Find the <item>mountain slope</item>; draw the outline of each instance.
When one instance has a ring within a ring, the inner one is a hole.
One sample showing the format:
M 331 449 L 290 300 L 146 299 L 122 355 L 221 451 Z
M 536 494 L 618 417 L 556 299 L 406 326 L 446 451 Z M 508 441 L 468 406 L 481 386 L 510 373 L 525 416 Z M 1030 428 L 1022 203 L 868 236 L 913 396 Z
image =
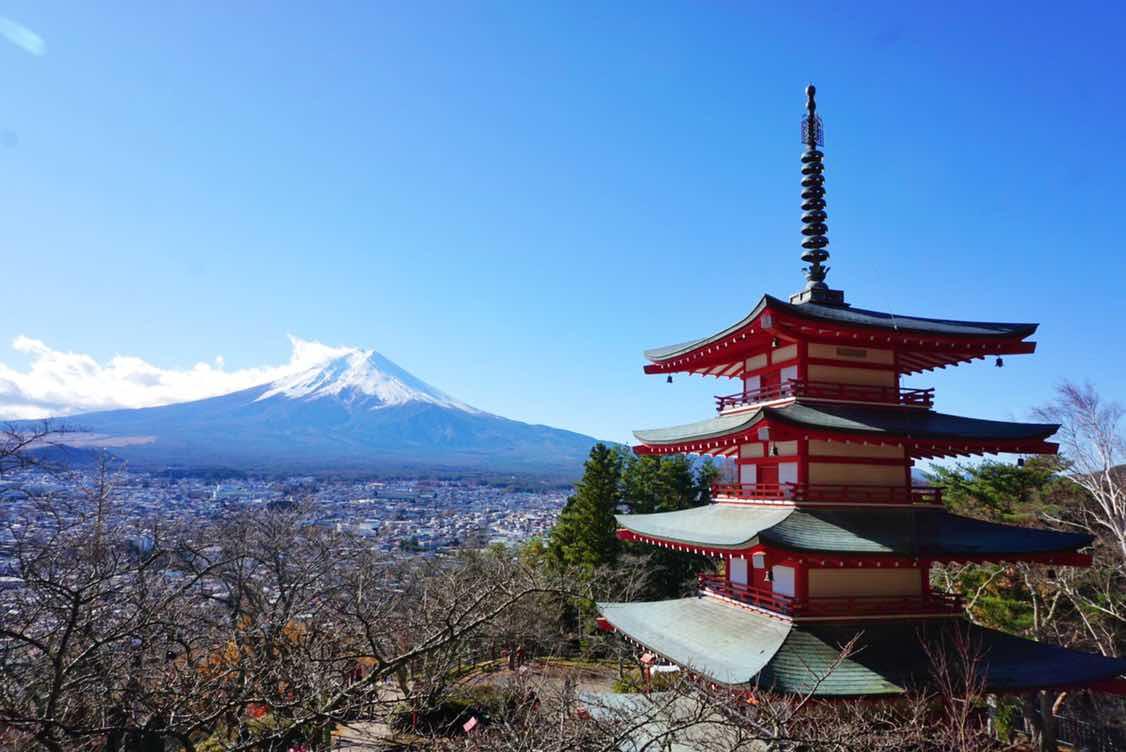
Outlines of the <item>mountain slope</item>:
M 573 432 L 510 420 L 472 407 L 427 384 L 374 351 L 357 350 L 310 369 L 251 389 L 197 401 L 149 408 L 108 411 L 68 417 L 64 423 L 84 432 L 83 445 L 113 446 L 113 451 L 135 464 L 222 465 L 248 468 L 300 470 L 426 468 L 577 472 L 595 439 Z

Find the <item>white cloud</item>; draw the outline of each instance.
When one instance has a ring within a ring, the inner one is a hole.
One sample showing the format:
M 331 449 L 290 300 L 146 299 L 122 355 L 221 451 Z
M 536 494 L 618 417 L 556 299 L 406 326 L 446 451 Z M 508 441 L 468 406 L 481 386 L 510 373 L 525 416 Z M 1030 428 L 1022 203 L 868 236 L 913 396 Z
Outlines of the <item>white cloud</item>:
M 14 45 L 35 56 L 42 56 L 46 54 L 47 48 L 45 40 L 34 32 L 16 21 L 0 16 L 0 36 L 6 39 Z
M 214 363 L 200 362 L 185 370 L 159 368 L 136 356 L 116 356 L 103 364 L 86 354 L 54 350 L 42 341 L 20 335 L 12 341 L 11 348 L 31 357 L 27 370 L 17 370 L 0 361 L 0 419 L 24 419 L 66 415 L 105 409 L 147 407 L 206 398 L 261 385 L 320 365 L 333 358 L 355 352 L 358 348 L 330 346 L 289 335 L 292 351 L 289 362 L 279 365 L 226 370 L 222 356 L 216 357 Z

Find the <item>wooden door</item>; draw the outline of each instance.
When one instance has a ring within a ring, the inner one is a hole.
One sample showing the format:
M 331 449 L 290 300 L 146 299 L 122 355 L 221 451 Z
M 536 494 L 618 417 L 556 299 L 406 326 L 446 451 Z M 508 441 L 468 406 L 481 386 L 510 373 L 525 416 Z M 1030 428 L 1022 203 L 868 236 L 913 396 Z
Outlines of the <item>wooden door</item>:
M 757 474 L 757 481 L 759 485 L 764 485 L 773 488 L 778 484 L 779 478 L 778 464 L 763 464 L 758 467 Z

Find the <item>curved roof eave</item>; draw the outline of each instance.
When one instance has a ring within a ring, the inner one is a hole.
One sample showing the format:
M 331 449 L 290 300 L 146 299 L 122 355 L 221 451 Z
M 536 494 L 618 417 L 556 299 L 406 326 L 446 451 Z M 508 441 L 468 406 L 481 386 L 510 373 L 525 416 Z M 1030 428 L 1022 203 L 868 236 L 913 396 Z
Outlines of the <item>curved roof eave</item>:
M 671 445 L 721 438 L 749 429 L 764 417 L 799 427 L 843 434 L 862 434 L 896 436 L 918 440 L 966 440 L 975 441 L 1044 440 L 1058 430 L 1058 424 L 1026 423 L 977 419 L 925 410 L 859 405 L 806 404 L 796 401 L 783 407 L 763 407 L 753 412 L 719 416 L 698 422 L 664 428 L 634 431 L 634 436 L 643 444 L 652 446 Z
M 685 441 L 695 441 L 721 437 L 747 429 L 759 421 L 763 414 L 763 409 L 748 413 L 720 416 L 689 424 L 655 429 L 637 430 L 632 433 L 641 443 L 650 445 L 673 444 Z
M 740 549 L 750 546 L 759 533 L 778 525 L 795 511 L 792 507 L 773 508 L 714 504 L 670 512 L 650 514 L 631 514 L 615 515 L 619 526 L 641 536 L 685 544 L 715 548 Z
M 787 549 L 814 553 L 884 554 L 929 558 L 1019 557 L 1046 554 L 1071 554 L 1091 544 L 1093 537 L 1085 534 L 1001 524 L 957 515 L 942 509 L 820 509 L 799 510 L 762 534 L 761 540 Z
M 794 551 L 829 554 L 870 554 L 936 558 L 1020 556 L 1073 553 L 1093 543 L 1091 535 L 1002 524 L 956 515 L 941 509 L 909 508 L 887 509 L 810 509 L 739 504 L 713 504 L 665 513 L 615 516 L 620 527 L 640 536 L 684 545 L 715 549 L 743 550 L 755 546 L 759 541 Z
M 700 673 L 726 685 L 748 685 L 770 661 L 781 647 L 793 626 L 789 623 L 753 613 L 710 598 L 687 598 L 663 601 L 626 603 L 597 603 L 598 610 L 617 629 L 635 641 L 659 653 L 665 658 L 691 671 Z
M 714 334 L 697 339 L 643 351 L 644 357 L 655 364 L 691 352 L 728 336 L 748 325 L 768 306 L 804 319 L 836 322 L 843 325 L 943 336 L 992 338 L 997 339 L 1022 339 L 1032 335 L 1039 328 L 1037 323 L 985 322 L 905 316 L 890 313 L 844 306 L 833 306 L 814 303 L 791 304 L 769 295 L 765 295 L 748 315 L 738 322 Z
M 986 690 L 1001 691 L 1054 687 L 1090 686 L 1126 673 L 1126 659 L 1108 657 L 1021 638 L 959 620 L 789 623 L 709 598 L 686 598 L 669 601 L 596 604 L 601 614 L 621 633 L 687 670 L 728 686 L 824 697 L 852 697 L 899 694 L 932 675 L 934 650 L 957 654 L 959 636 L 950 630 L 961 629 L 982 651 L 981 671 Z M 842 655 L 845 644 L 854 646 L 852 655 Z
M 936 412 L 932 410 L 914 410 L 897 407 L 839 404 L 805 404 L 797 400 L 793 404 L 775 408 L 761 408 L 766 417 L 804 427 L 846 433 L 863 433 L 897 435 L 924 440 L 948 440 L 968 439 L 985 441 L 1015 439 L 1045 439 L 1059 430 L 1059 424 L 1031 423 L 989 420 Z
M 764 296 L 750 313 L 738 322 L 717 333 L 698 339 L 646 350 L 643 353 L 644 357 L 653 362 L 659 362 L 694 350 L 730 335 L 748 325 L 766 308 L 770 296 Z

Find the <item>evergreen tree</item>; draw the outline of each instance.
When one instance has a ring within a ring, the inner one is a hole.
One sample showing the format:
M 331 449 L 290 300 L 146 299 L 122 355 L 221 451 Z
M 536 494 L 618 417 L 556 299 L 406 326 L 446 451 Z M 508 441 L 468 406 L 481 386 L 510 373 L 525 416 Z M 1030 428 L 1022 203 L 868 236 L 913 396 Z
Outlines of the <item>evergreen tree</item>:
M 710 487 L 718 472 L 710 461 L 704 463 L 694 472 L 693 461 L 685 455 L 667 456 L 645 455 L 627 458 L 623 472 L 623 503 L 634 513 L 642 514 L 678 511 L 710 502 Z M 682 596 L 695 575 L 711 564 L 707 558 L 643 544 L 636 544 L 629 547 L 632 552 L 649 557 L 652 567 L 650 592 L 645 596 L 658 599 Z
M 1046 513 L 1056 516 L 1062 514 L 1061 501 L 1067 505 L 1075 491 L 1060 474 L 1063 465 L 1058 457 L 1028 457 L 1022 466 L 990 460 L 974 464 L 960 464 L 953 467 L 936 467 L 928 477 L 934 484 L 943 488 L 943 498 L 949 509 L 954 512 L 993 521 L 1019 524 L 1034 523 Z
M 697 497 L 697 504 L 702 505 L 708 504 L 712 502 L 712 486 L 720 481 L 721 470 L 709 456 L 698 468 L 696 477 Z
M 664 457 L 653 455 L 631 456 L 624 461 L 622 487 L 623 503 L 633 514 L 642 514 L 680 510 L 707 504 L 711 501 L 710 487 L 719 476 L 719 470 L 710 459 L 706 460 L 694 471 L 692 461 L 686 455 L 679 454 Z
M 665 458 L 660 464 L 658 472 L 658 485 L 660 489 L 660 499 L 657 510 L 663 512 L 683 510 L 699 505 L 697 486 L 692 462 L 686 455 L 676 454 Z
M 1060 462 L 1056 457 L 1035 457 L 1018 466 L 989 459 L 979 463 L 934 468 L 929 475 L 930 480 L 943 488 L 943 500 L 952 512 L 995 522 L 1040 526 L 1045 515 L 1052 517 L 1065 516 L 1075 491 L 1058 473 Z M 1044 603 L 1051 601 L 1054 588 L 1048 573 L 1054 569 L 1032 564 L 1006 563 L 992 564 L 951 565 L 936 570 L 936 580 L 947 589 L 970 594 L 971 614 L 976 622 L 1017 634 L 1043 639 L 1043 634 L 1037 623 L 1041 614 L 1062 617 L 1066 608 L 1062 603 L 1048 609 Z
M 677 511 L 709 503 L 711 485 L 718 478 L 719 470 L 709 459 L 696 467 L 693 460 L 684 455 L 636 455 L 624 448 L 614 450 L 599 443 L 592 450 L 575 493 L 567 502 L 549 537 L 546 554 L 556 563 L 592 569 L 614 564 L 623 548 L 633 553 L 649 557 L 652 567 L 651 590 L 646 597 L 662 598 L 683 595 L 693 577 L 712 563 L 706 558 L 637 543 L 624 548 L 616 536 L 617 525 L 614 514 L 622 506 L 635 515 Z
M 617 524 L 614 516 L 621 501 L 622 454 L 600 443 L 593 447 L 584 468 L 584 474 L 577 486 L 575 494 L 569 499 L 550 535 L 549 551 L 556 562 L 590 569 L 612 564 L 616 561 L 621 545 L 616 536 Z
M 624 463 L 622 485 L 623 504 L 634 514 L 648 514 L 664 510 L 661 506 L 662 489 L 659 482 L 659 472 L 662 459 L 656 455 L 633 455 L 626 458 Z

